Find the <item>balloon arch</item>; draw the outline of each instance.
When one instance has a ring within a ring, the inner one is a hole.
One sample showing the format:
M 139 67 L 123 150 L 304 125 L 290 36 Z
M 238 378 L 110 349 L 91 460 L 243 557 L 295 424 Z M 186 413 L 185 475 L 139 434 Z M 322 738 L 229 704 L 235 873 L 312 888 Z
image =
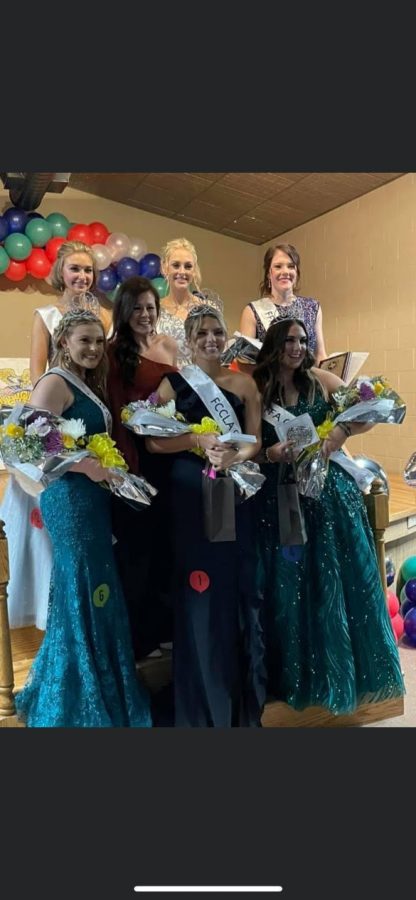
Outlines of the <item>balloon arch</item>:
M 67 240 L 78 240 L 90 246 L 99 271 L 97 286 L 110 300 L 114 301 L 119 285 L 129 277 L 139 275 L 149 278 L 162 298 L 167 292 L 167 282 L 161 275 L 161 258 L 156 254 L 149 252 L 146 244 L 142 238 L 130 238 L 124 233 L 110 232 L 104 223 L 96 221 L 89 224 L 70 223 L 66 216 L 57 212 L 51 213 L 45 217 L 36 212 L 27 212 L 12 206 L 0 216 L 0 273 L 13 283 L 23 281 L 27 275 L 48 281 L 60 245 Z

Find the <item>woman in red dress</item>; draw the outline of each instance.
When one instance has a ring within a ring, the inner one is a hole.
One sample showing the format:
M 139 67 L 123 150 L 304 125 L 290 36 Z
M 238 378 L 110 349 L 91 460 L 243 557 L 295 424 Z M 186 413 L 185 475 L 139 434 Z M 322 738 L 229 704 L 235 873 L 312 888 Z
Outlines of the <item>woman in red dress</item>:
M 172 337 L 155 333 L 160 310 L 160 299 L 157 291 L 147 278 L 133 277 L 122 283 L 115 302 L 113 320 L 114 334 L 108 346 L 109 357 L 108 402 L 113 418 L 112 436 L 125 458 L 131 472 L 144 475 L 159 491 L 149 508 L 138 514 L 123 501 L 113 498 L 113 531 L 117 540 L 115 550 L 130 616 L 136 658 L 161 655 L 159 644 L 168 643 L 171 637 L 170 614 L 161 596 L 168 590 L 161 580 L 161 569 L 168 570 L 168 566 L 161 567 L 154 555 L 164 546 L 164 561 L 168 552 L 168 536 L 163 540 L 163 532 L 166 527 L 165 500 L 169 461 L 157 459 L 145 450 L 145 442 L 121 423 L 121 408 L 130 402 L 147 399 L 158 387 L 164 376 L 176 371 L 177 343 Z

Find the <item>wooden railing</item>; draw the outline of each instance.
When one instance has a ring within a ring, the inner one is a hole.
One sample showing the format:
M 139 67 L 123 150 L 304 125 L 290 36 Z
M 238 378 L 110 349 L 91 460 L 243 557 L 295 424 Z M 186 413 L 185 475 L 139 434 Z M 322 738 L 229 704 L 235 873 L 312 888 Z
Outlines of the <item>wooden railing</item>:
M 11 644 L 6 595 L 6 588 L 9 576 L 7 542 L 3 529 L 3 524 L 0 519 L 0 726 L 15 727 L 18 723 L 16 715 L 13 694 L 14 683 Z M 388 498 L 383 489 L 383 483 L 378 479 L 374 479 L 370 493 L 365 498 L 369 519 L 374 535 L 379 569 L 385 593 L 387 589 L 386 580 L 384 534 L 389 522 Z M 263 725 L 275 727 L 282 726 L 329 725 L 331 716 L 323 711 L 308 717 L 308 709 L 301 713 L 296 713 L 292 710 L 282 710 L 287 705 L 279 703 L 271 703 L 263 716 Z M 369 705 L 372 709 L 368 712 L 359 710 L 350 716 L 334 717 L 336 724 L 360 724 L 361 721 L 380 720 L 403 713 L 403 698 Z

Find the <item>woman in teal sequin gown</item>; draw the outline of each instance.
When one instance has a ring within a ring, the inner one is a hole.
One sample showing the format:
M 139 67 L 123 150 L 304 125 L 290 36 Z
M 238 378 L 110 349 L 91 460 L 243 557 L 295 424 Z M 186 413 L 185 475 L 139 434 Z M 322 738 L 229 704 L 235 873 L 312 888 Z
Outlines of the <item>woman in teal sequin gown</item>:
M 51 537 L 53 548 L 53 564 L 46 633 L 23 690 L 16 695 L 16 706 L 19 717 L 30 727 L 151 727 L 147 693 L 137 677 L 127 614 L 113 555 L 111 527 L 110 493 L 99 484 L 107 474 L 97 460 L 89 458 L 76 464 L 76 471 L 70 471 L 52 484 L 41 494 L 40 506 L 42 515 Z M 112 419 L 96 392 L 103 369 L 105 337 L 101 323 L 90 312 L 64 316 L 55 334 L 57 353 L 55 360 L 61 367 L 52 369 L 38 383 L 31 397 L 31 404 L 67 418 L 82 419 L 89 435 L 106 431 Z
M 279 467 L 290 457 L 290 443 L 278 443 L 274 426 L 263 420 L 263 447 L 266 458 L 261 468 L 267 479 L 257 499 L 257 530 L 260 585 L 264 595 L 264 623 L 269 691 L 272 695 L 299 710 L 312 706 L 324 707 L 334 714 L 350 713 L 360 704 L 398 697 L 404 693 L 400 663 L 379 573 L 373 538 L 361 492 L 352 476 L 334 462 L 330 462 L 325 486 L 319 500 L 301 497 L 307 536 L 306 545 L 293 548 L 280 546 L 276 500 Z M 301 320 L 291 319 L 272 325 L 267 332 L 254 375 L 267 411 L 275 402 L 296 416 L 308 412 L 317 426 L 322 423 L 331 407 L 330 396 L 341 383 L 337 376 L 311 368 L 314 359 L 307 349 L 307 334 Z M 323 447 L 324 455 L 340 449 L 347 434 L 338 426 L 334 428 Z M 358 434 L 372 426 L 351 424 L 352 434 Z

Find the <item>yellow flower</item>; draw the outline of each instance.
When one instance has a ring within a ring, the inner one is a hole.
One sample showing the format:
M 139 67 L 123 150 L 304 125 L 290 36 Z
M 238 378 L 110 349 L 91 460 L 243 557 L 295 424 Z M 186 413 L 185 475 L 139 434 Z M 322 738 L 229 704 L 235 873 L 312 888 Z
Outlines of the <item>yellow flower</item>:
M 72 449 L 75 447 L 76 443 L 74 438 L 67 434 L 62 434 L 62 438 L 63 444 L 66 449 Z
M 376 395 L 380 395 L 385 389 L 385 385 L 380 381 L 378 381 L 373 384 L 373 388 Z
M 334 427 L 332 419 L 326 418 L 322 424 L 316 427 L 316 430 L 320 439 L 325 440 L 328 436 Z
M 131 417 L 132 413 L 131 412 L 127 407 L 123 407 L 121 413 L 121 422 L 125 423 L 128 422 Z
M 199 434 L 216 433 L 221 433 L 221 430 L 217 424 L 212 418 L 208 417 L 203 417 L 200 423 L 194 423 L 189 426 L 191 432 Z M 201 457 L 205 457 L 205 453 L 203 449 L 195 447 L 190 451 Z
M 107 468 L 116 467 L 126 470 L 129 469 L 123 457 L 116 447 L 115 443 L 108 434 L 95 434 L 90 439 L 86 447 L 92 454 L 98 458 L 102 466 Z
M 10 424 L 6 426 L 6 435 L 14 438 L 18 438 L 24 436 L 24 428 L 14 423 L 10 423 Z

